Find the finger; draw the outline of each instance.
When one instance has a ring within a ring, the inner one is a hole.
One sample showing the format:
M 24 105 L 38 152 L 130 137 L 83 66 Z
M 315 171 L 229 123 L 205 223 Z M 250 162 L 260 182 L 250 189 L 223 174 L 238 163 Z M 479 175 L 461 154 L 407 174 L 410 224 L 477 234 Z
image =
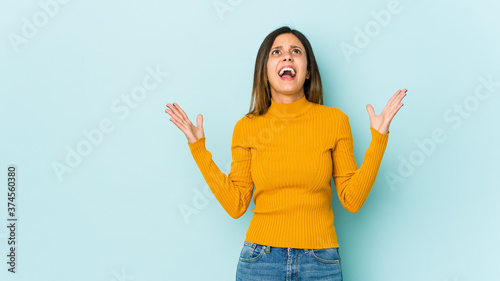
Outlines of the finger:
M 166 114 L 167 113 L 172 117 L 176 116 L 175 115 L 168 107 L 167 109 L 165 109 Z
M 180 112 L 179 109 L 177 109 L 174 105 L 170 104 L 167 104 L 168 108 L 170 108 L 170 112 L 171 111 L 176 114 L 174 115 L 181 120 L 185 118 L 184 117 Z
M 174 103 L 175 108 L 179 110 L 179 111 L 185 119 L 189 119 L 187 115 L 177 103 Z
M 400 103 L 401 101 L 407 94 L 407 89 L 405 88 L 402 92 L 398 100 L 399 100 Z
M 184 122 L 189 123 L 189 119 L 186 114 L 183 114 L 176 103 L 173 103 L 172 110 L 174 112 L 175 112 L 179 119 L 183 120 Z
M 167 104 L 168 109 L 165 111 L 168 113 L 173 117 L 178 117 L 176 118 L 181 119 L 182 116 L 177 112 L 175 111 L 175 107 L 173 105 L 169 104 Z
M 181 112 L 183 110 L 179 110 L 178 105 L 179 107 L 179 105 L 175 103 L 171 104 L 167 104 L 168 108 L 169 107 L 171 112 L 175 114 L 175 117 L 181 121 L 187 124 L 191 123 L 191 122 L 185 113 Z
M 397 107 L 397 105 L 401 100 L 402 96 L 403 98 L 405 94 L 405 91 L 403 90 L 399 90 L 397 94 L 395 95 L 393 100 L 391 104 L 391 106 L 396 107 Z
M 369 103 L 366 107 L 367 110 L 369 115 L 370 119 L 376 116 L 373 106 L 370 104 Z
M 184 134 L 185 132 L 184 126 L 181 125 L 181 123 L 180 125 L 178 121 L 174 119 L 170 119 L 170 122 L 171 120 L 173 124 L 174 123 L 175 127 L 176 125 L 178 129 L 179 128 Z
M 200 114 L 198 114 L 197 119 L 197 126 L 195 126 L 201 129 L 203 126 L 203 116 Z
M 387 103 L 387 106 L 392 105 L 394 101 L 398 95 L 401 91 L 399 90 L 397 90 L 395 94 L 391 97 Z
M 173 121 L 171 120 L 176 120 L 180 126 L 181 124 L 182 126 L 187 128 L 188 126 L 184 120 L 179 118 L 178 114 L 175 113 L 168 109 L 165 110 L 169 115 L 170 113 L 171 119 L 169 120 Z
M 407 89 L 406 88 L 402 90 L 397 99 L 399 102 L 406 96 Z
M 179 112 L 180 111 L 174 108 L 176 107 L 170 104 L 167 104 L 171 110 L 169 110 L 172 116 L 172 118 L 176 119 L 178 122 L 180 126 L 181 124 L 184 128 L 188 129 L 190 127 L 191 123 L 189 119 L 184 117 L 186 115 L 183 115 Z
M 185 134 L 186 134 L 188 129 L 183 122 L 179 121 L 178 119 L 172 118 L 169 120 L 171 121 Z
M 407 88 L 406 90 L 406 88 L 402 90 L 401 90 L 399 94 L 398 94 L 396 98 L 393 102 L 392 107 L 394 108 L 398 107 L 398 106 L 401 101 L 406 95 Z
M 174 122 L 178 127 L 181 126 L 184 128 L 188 129 L 189 128 L 189 124 L 186 122 L 185 121 L 183 117 L 169 109 L 166 109 L 165 112 L 169 114 L 171 116 L 170 121 Z M 168 104 L 167 103 L 167 107 L 172 107 L 172 105 Z
M 389 123 L 392 120 L 395 115 L 403 105 L 403 103 L 401 103 L 394 109 L 396 110 L 391 111 L 391 112 L 388 117 Z

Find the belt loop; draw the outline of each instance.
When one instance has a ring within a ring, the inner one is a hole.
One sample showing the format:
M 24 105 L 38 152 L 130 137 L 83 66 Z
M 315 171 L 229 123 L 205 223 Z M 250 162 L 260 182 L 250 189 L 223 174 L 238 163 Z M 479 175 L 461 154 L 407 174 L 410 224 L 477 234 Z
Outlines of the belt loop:
M 305 253 L 308 253 L 308 249 L 304 249 Z
M 266 245 L 266 253 L 270 253 L 270 250 L 271 246 Z

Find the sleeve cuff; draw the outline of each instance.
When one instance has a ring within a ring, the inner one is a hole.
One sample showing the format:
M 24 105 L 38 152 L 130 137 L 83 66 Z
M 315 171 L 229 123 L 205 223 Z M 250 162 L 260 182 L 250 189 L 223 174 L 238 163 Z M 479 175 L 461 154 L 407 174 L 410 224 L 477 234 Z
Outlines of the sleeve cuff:
M 206 150 L 205 143 L 206 138 L 204 137 L 202 137 L 193 143 L 191 143 L 187 142 L 188 145 L 192 154 L 195 155 L 196 155 L 205 150 Z
M 379 151 L 384 151 L 387 145 L 388 139 L 390 132 L 389 130 L 388 133 L 384 134 L 381 133 L 374 129 L 375 128 L 370 127 L 372 138 L 372 145 L 374 145 L 375 149 Z
M 386 134 L 383 134 L 379 132 L 375 129 L 371 127 L 370 128 L 372 135 L 373 136 L 377 135 L 378 136 L 387 136 L 391 133 L 390 132 L 389 130 Z

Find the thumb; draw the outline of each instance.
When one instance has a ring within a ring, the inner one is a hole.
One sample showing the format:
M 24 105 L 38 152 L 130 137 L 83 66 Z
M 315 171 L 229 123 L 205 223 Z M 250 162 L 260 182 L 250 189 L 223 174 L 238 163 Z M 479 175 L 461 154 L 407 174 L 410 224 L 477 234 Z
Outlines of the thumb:
M 197 119 L 197 126 L 198 128 L 202 128 L 203 124 L 203 118 L 202 114 L 198 114 Z
M 368 104 L 366 107 L 367 110 L 370 117 L 370 119 L 376 116 L 374 109 L 371 104 Z

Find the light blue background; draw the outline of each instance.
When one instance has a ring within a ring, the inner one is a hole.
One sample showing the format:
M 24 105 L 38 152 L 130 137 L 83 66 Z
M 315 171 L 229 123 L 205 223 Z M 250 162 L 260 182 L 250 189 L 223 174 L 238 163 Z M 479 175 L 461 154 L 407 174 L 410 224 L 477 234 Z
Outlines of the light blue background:
M 312 44 L 323 80 L 325 105 L 338 107 L 350 116 L 357 162 L 360 166 L 371 138 L 366 104 L 372 104 L 378 115 L 395 91 L 406 87 L 409 91 L 391 125 L 389 142 L 376 182 L 363 208 L 356 215 L 345 211 L 335 195 L 332 201 L 345 281 L 435 280 L 440 281 L 493 280 L 498 273 L 500 194 L 498 181 L 500 84 L 471 110 L 480 77 L 500 82 L 499 4 L 494 1 L 399 1 L 399 12 L 349 61 L 340 48 L 343 43 L 353 45 L 357 27 L 363 30 L 375 20 L 371 12 L 386 10 L 390 1 L 237 1 L 220 0 L 232 8 L 219 16 L 214 6 L 217 1 L 73 1 L 58 5 L 59 9 L 27 42 L 17 46 L 11 42 L 12 33 L 22 37 L 23 17 L 33 22 L 33 16 L 44 12 L 40 2 L 3 1 L 0 5 L 1 32 L 0 75 L 1 181 L 6 182 L 8 165 L 15 164 L 18 170 L 17 208 L 17 274 L 7 273 L 7 187 L 0 191 L 0 280 L 234 280 L 237 262 L 254 206 L 253 201 L 243 218 L 232 220 L 213 196 L 197 205 L 199 213 L 185 220 L 178 209 L 184 205 L 194 207 L 193 201 L 207 186 L 191 155 L 185 137 L 164 112 L 167 103 L 177 102 L 195 124 L 197 114 L 203 114 L 207 147 L 220 169 L 227 174 L 231 163 L 230 146 L 233 126 L 249 109 L 254 66 L 258 47 L 269 32 L 285 24 L 304 33 Z M 86 139 L 82 130 L 96 130 L 102 120 L 111 120 L 114 129 L 60 181 L 52 167 L 54 161 L 64 164 L 68 146 L 73 149 Z M 111 107 L 124 104 L 120 96 L 129 95 L 148 73 L 146 67 L 157 68 L 170 74 L 124 117 Z M 426 156 L 416 143 L 431 138 L 434 129 L 443 131 L 447 137 Z M 399 169 L 403 162 L 424 155 L 411 173 L 404 176 Z M 468 102 L 467 118 L 449 110 Z M 444 118 L 445 113 L 462 120 L 460 126 Z M 400 176 L 403 181 L 390 184 L 387 176 Z

